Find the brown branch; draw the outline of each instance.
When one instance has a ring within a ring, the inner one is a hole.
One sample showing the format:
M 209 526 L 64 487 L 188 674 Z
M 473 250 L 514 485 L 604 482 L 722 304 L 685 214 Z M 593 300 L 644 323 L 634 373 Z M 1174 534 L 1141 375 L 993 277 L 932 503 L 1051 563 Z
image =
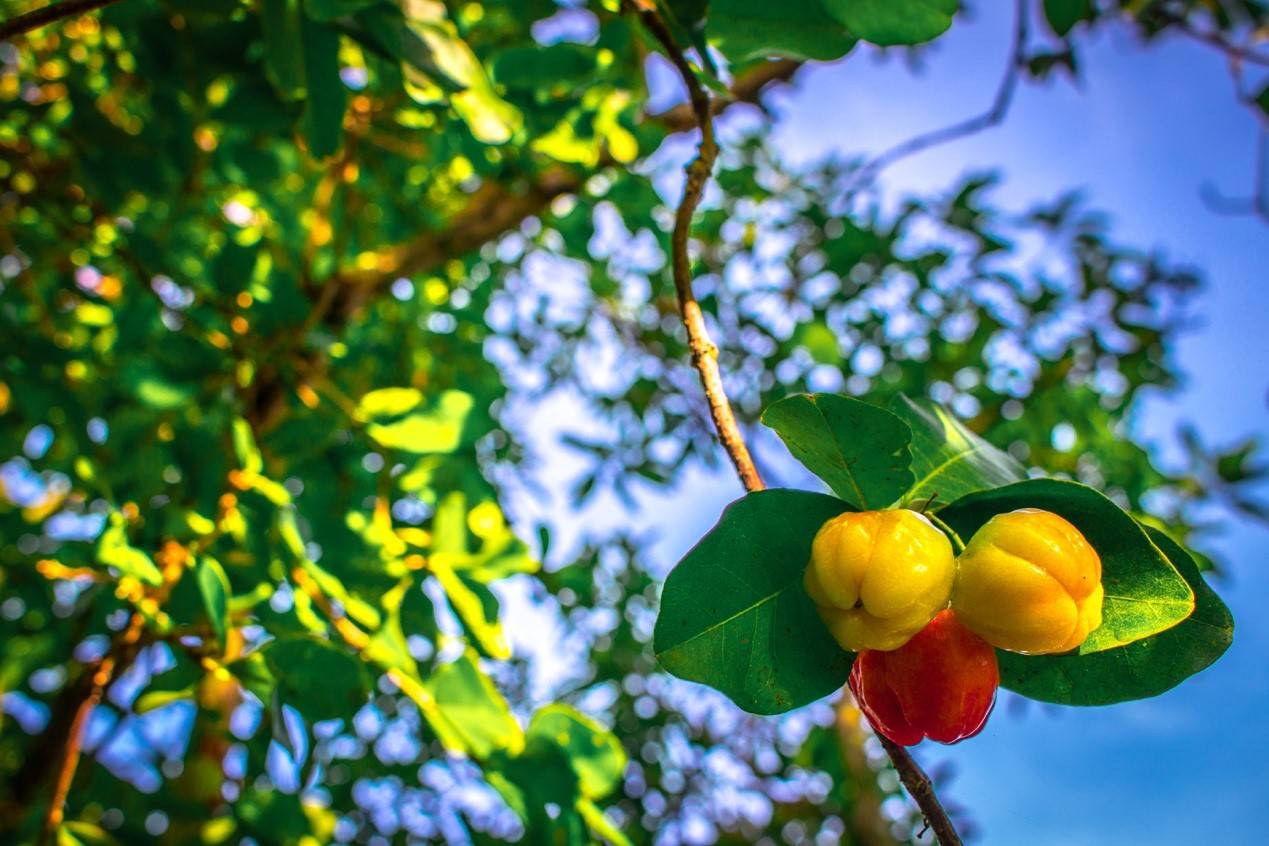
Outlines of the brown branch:
M 74 716 L 65 736 L 65 744 L 61 752 L 52 794 L 37 843 L 41 845 L 55 841 L 57 832 L 64 818 L 65 804 L 75 776 L 82 753 L 82 745 L 89 717 L 100 703 L 105 691 L 119 669 L 127 667 L 136 656 L 145 626 L 145 617 L 139 612 L 134 612 L 128 627 L 118 639 L 109 653 L 102 657 L 87 676 L 91 680 L 86 690 L 77 695 L 78 703 L 73 706 Z
M 702 311 L 693 293 L 689 241 L 693 215 L 701 200 L 718 152 L 713 126 L 714 111 L 709 97 L 676 43 L 670 30 L 653 8 L 635 6 L 645 27 L 661 42 L 688 89 L 689 100 L 701 132 L 697 156 L 687 165 L 684 192 L 675 214 L 675 223 L 671 238 L 671 267 L 681 317 L 687 332 L 692 362 L 700 377 L 719 439 L 747 492 L 762 490 L 765 486 L 749 452 L 725 393 L 717 360 L 718 350 L 710 339 Z
M 1006 67 L 990 107 L 979 115 L 908 139 L 891 147 L 866 163 L 855 173 L 850 183 L 850 188 L 860 188 L 871 184 L 883 170 L 900 160 L 937 146 L 975 134 L 1000 124 L 1007 114 L 1018 82 L 1019 70 L 1023 62 L 1028 30 L 1027 0 L 1015 0 L 1015 25 L 1012 44 Z
M 692 291 L 691 265 L 688 250 L 692 215 L 699 204 L 718 151 L 712 123 L 714 111 L 708 94 L 700 83 L 668 27 L 647 0 L 626 0 L 625 6 L 634 10 L 646 28 L 661 44 L 682 78 L 701 132 L 698 154 L 687 166 L 684 193 L 677 210 L 671 242 L 673 276 L 682 318 L 688 333 L 693 362 L 703 383 L 719 438 L 732 461 L 747 491 L 763 490 L 764 485 L 750 455 L 722 386 L 716 348 L 709 339 L 701 310 Z M 900 777 L 942 846 L 961 846 L 961 842 L 929 779 L 906 750 L 882 738 L 883 744 Z
M 53 841 L 64 817 L 65 803 L 71 787 L 82 751 L 82 744 L 89 716 L 100 702 L 106 686 L 113 676 L 116 666 L 115 656 L 106 656 L 91 675 L 92 683 L 88 694 L 78 705 L 66 739 L 54 786 L 54 791 L 47 810 L 38 843 L 45 844 Z
M 51 4 L 21 15 L 16 16 L 0 23 L 0 41 L 8 40 L 14 37 L 60 20 L 82 14 L 111 4 L 119 0 L 63 0 L 63 2 Z
M 878 733 L 877 737 L 897 770 L 901 781 L 921 810 L 925 820 L 941 846 L 962 846 L 962 841 L 948 815 L 939 800 L 931 781 L 911 756 L 905 747 L 896 744 Z

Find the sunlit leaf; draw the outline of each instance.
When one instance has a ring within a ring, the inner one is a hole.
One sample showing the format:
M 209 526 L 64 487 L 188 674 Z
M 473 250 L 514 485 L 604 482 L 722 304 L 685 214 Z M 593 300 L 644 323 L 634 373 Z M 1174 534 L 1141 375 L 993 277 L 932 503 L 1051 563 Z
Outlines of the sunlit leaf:
M 904 422 L 888 411 L 855 399 L 831 394 L 804 394 L 791 396 L 770 405 L 762 415 L 763 423 L 775 430 L 795 457 L 830 486 L 839 497 L 861 510 L 882 508 L 901 497 L 912 483 L 910 442 L 913 434 Z

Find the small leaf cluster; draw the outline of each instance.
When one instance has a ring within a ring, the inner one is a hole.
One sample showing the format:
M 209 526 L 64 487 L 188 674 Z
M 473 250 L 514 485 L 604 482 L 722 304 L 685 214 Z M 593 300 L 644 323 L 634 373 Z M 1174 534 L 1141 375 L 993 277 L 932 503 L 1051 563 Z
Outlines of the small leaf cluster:
M 1028 477 L 1022 464 L 971 432 L 944 407 L 898 395 L 888 410 L 844 395 L 793 395 L 771 405 L 762 416 L 797 458 L 828 485 L 837 497 L 778 488 L 750 494 L 727 507 L 719 523 L 682 560 L 666 580 L 653 646 L 661 665 L 676 676 L 716 687 L 748 712 L 782 713 L 821 698 L 844 685 L 853 656 L 840 649 L 820 620 L 802 584 L 813 535 L 826 520 L 845 511 L 903 507 L 934 515 L 953 537 L 969 537 L 996 514 L 1032 507 L 1057 514 L 1077 527 L 1101 557 L 1105 595 L 1102 624 L 1071 654 L 1027 657 L 999 650 L 1001 685 L 1033 699 L 1065 705 L 1100 705 L 1157 695 L 1214 662 L 1231 643 L 1233 623 L 1228 610 L 1203 579 L 1193 558 L 1166 533 L 1142 523 L 1095 489 L 1073 481 Z

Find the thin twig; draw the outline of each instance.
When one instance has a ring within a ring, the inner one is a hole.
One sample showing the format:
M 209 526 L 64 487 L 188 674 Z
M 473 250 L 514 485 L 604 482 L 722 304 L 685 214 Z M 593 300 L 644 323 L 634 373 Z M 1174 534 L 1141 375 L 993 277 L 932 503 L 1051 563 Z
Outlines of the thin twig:
M 764 486 L 748 450 L 722 386 L 716 348 L 709 339 L 701 310 L 693 294 L 688 244 L 692 216 L 701 198 L 718 151 L 712 123 L 713 111 L 710 100 L 669 29 L 653 7 L 649 7 L 646 0 L 626 0 L 626 7 L 634 9 L 647 29 L 662 45 L 684 81 L 702 135 L 697 157 L 687 166 L 684 193 L 677 210 L 671 242 L 671 262 L 681 315 L 687 329 L 693 362 L 703 383 L 720 441 L 730 457 L 747 491 L 762 490 Z M 942 846 L 960 846 L 961 842 L 953 824 L 938 799 L 930 780 L 904 748 L 892 745 L 883 738 L 883 743 L 901 779 Z
M 119 0 L 64 0 L 63 2 L 51 4 L 15 17 L 0 23 L 0 41 L 6 40 L 65 18 L 73 17 L 111 4 Z
M 80 702 L 66 740 L 54 787 L 54 791 L 47 810 L 39 841 L 41 845 L 52 842 L 63 820 L 65 805 L 80 759 L 88 718 L 100 702 L 106 686 L 113 676 L 116 665 L 114 656 L 106 656 L 94 671 L 89 695 Z
M 127 667 L 138 652 L 140 641 L 145 628 L 145 617 L 139 612 L 134 612 L 129 624 L 110 652 L 101 658 L 91 672 L 91 684 L 85 696 L 78 704 L 62 752 L 53 791 L 37 844 L 41 846 L 54 841 L 64 818 L 65 806 L 82 754 L 82 747 L 88 719 L 99 704 L 107 687 L 121 667 Z
M 710 98 L 700 83 L 669 29 L 654 8 L 632 3 L 645 26 L 661 43 L 687 86 L 690 102 L 702 134 L 697 155 L 687 166 L 684 192 L 675 214 L 675 223 L 671 239 L 671 266 L 680 315 L 687 331 L 692 363 L 700 377 L 719 439 L 732 462 L 746 491 L 761 491 L 765 486 L 746 445 L 725 392 L 717 359 L 718 351 L 710 339 L 701 308 L 693 293 L 689 241 L 693 215 L 701 200 L 718 152 L 713 126 L 713 109 Z
M 1012 45 L 1004 72 L 991 105 L 986 111 L 973 117 L 908 139 L 887 149 L 863 165 L 854 175 L 850 182 L 850 188 L 860 188 L 871 184 L 883 170 L 900 160 L 939 145 L 972 135 L 1000 124 L 1007 115 L 1018 82 L 1019 70 L 1023 62 L 1028 30 L 1027 0 L 1015 0 L 1015 23 Z
M 921 810 L 926 823 L 941 846 L 962 846 L 962 841 L 946 811 L 939 800 L 932 782 L 903 746 L 894 743 L 880 734 L 876 735 L 898 772 L 902 782 Z

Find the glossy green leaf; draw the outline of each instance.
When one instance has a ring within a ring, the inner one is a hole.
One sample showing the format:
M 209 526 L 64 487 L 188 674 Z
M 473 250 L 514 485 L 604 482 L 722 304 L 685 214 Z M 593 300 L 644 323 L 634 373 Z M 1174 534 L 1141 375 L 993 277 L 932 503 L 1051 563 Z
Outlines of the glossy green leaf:
M 851 50 L 856 40 L 839 22 L 830 17 L 819 0 L 785 0 L 779 4 L 764 0 L 712 0 L 707 25 L 707 34 L 716 47 L 733 62 L 772 56 L 783 56 L 796 59 L 829 60 L 839 58 Z
M 1140 524 L 1101 493 L 1075 482 L 1045 479 L 1034 479 L 970 495 L 943 509 L 939 516 L 968 541 L 974 532 L 994 515 L 1022 508 L 1038 508 L 1058 514 L 1077 527 L 1102 558 L 1104 596 L 1102 625 L 1091 633 L 1078 651 L 1082 655 L 1114 648 L 1167 630 L 1188 617 L 1195 608 L 1194 591 Z
M 882 46 L 919 44 L 936 38 L 949 28 L 958 7 L 958 0 L 823 0 L 828 12 L 858 38 Z
M 231 591 L 228 579 L 219 562 L 210 556 L 203 555 L 199 558 L 195 572 L 200 595 L 209 620 L 220 642 L 224 644 L 228 623 L 228 610 Z
M 530 744 L 536 739 L 549 740 L 562 748 L 567 754 L 571 765 L 578 777 L 580 790 L 584 796 L 594 799 L 605 797 L 618 786 L 626 764 L 626 755 L 620 743 L 612 733 L 589 717 L 569 706 L 557 704 L 544 707 L 535 713 L 526 732 L 526 739 Z
M 276 690 L 283 704 L 292 706 L 309 722 L 340 718 L 349 719 L 365 702 L 370 690 L 369 679 L 362 662 L 345 650 L 319 639 L 301 636 L 291 636 L 269 642 L 261 650 L 277 686 Z
M 301 123 L 310 155 L 316 158 L 324 158 L 334 154 L 342 143 L 343 130 L 342 126 L 346 103 L 346 90 L 340 77 L 339 50 L 340 35 L 333 27 L 305 19 L 302 25 L 303 50 L 307 97 Z
M 468 651 L 455 661 L 439 668 L 423 684 L 436 700 L 439 711 L 430 721 L 447 735 L 441 738 L 451 749 L 467 753 L 477 758 L 486 758 L 496 750 L 517 749 L 523 744 L 523 733 L 505 699 L 479 667 L 474 652 Z
M 832 394 L 801 394 L 784 398 L 770 405 L 762 414 L 762 422 L 776 431 L 794 456 L 829 485 L 837 496 L 861 510 L 882 508 L 898 499 L 912 484 L 910 441 L 913 433 L 904 422 L 890 412 L 862 401 Z
M 852 655 L 841 650 L 824 626 L 802 584 L 814 534 L 825 521 L 850 508 L 834 497 L 799 491 L 775 489 L 747 495 L 728 506 L 717 525 L 680 561 L 666 580 L 654 634 L 654 651 L 662 666 L 677 677 L 713 686 L 751 713 L 781 713 L 816 700 L 845 684 Z
M 891 410 L 911 428 L 913 438 L 911 443 L 912 469 L 915 480 L 903 499 L 904 503 L 921 503 L 935 496 L 931 509 L 935 510 L 967 494 L 1016 482 L 1026 477 L 1025 469 L 1018 461 L 972 432 L 946 408 L 925 400 L 915 400 L 900 394 L 891 403 Z
M 1025 656 L 1003 652 L 999 653 L 1002 686 L 1034 699 L 1065 705 L 1105 705 L 1158 695 L 1211 665 L 1226 651 L 1233 638 L 1233 619 L 1228 609 L 1207 583 L 1189 553 L 1160 531 L 1146 528 L 1151 540 L 1163 551 L 1194 592 L 1196 599 L 1195 611 L 1178 626 L 1123 646 L 1097 653 L 1048 656 Z

